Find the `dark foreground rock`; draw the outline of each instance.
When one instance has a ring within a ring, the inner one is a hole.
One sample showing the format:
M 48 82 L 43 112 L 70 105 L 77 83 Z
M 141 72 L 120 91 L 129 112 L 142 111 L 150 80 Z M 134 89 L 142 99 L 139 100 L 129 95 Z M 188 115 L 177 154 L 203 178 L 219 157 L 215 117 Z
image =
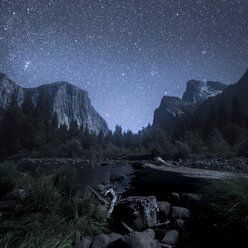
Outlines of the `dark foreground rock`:
M 115 208 L 113 214 L 113 218 L 117 219 L 121 222 L 122 221 L 132 228 L 132 229 L 137 230 L 143 229 L 155 226 L 157 223 L 157 211 L 158 211 L 156 199 L 154 196 L 145 197 L 139 196 L 134 196 L 132 197 L 128 197 L 120 202 Z
M 93 248 L 106 248 L 110 247 L 110 244 L 119 239 L 123 236 L 122 235 L 117 233 L 112 233 L 108 235 L 103 234 L 97 235 L 94 239 L 90 247 Z
M 176 230 L 171 230 L 167 232 L 161 242 L 164 244 L 172 246 L 175 246 L 177 244 L 179 236 L 179 232 Z
M 154 248 L 159 248 L 161 247 L 159 243 L 155 238 L 155 234 L 153 230 L 152 229 L 148 229 L 143 232 L 131 232 L 130 234 L 126 235 L 120 239 L 112 243 L 109 247 L 110 248 Z

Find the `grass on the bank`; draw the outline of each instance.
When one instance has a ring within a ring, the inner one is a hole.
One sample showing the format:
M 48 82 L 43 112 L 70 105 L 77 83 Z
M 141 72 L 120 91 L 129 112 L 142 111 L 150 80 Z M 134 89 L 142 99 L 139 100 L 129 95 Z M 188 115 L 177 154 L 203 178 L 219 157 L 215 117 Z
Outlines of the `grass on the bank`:
M 248 177 L 237 173 L 234 176 L 217 181 L 207 186 L 203 189 L 203 193 L 205 202 L 210 208 L 213 214 L 221 221 L 223 225 L 227 226 L 231 226 L 233 228 L 239 228 L 242 230 L 248 230 Z
M 0 223 L 0 247 L 6 248 L 9 247 L 31 248 L 38 247 L 48 248 L 61 247 L 74 247 L 80 240 L 83 236 L 92 236 L 101 233 L 108 232 L 107 217 L 106 213 L 99 209 L 94 202 L 94 198 L 87 192 L 77 192 L 76 194 L 68 193 L 68 184 L 66 190 L 62 184 L 63 180 L 57 180 L 57 175 L 49 176 L 43 175 L 36 179 L 25 174 L 21 179 L 16 180 L 15 186 L 10 188 L 18 187 L 24 189 L 26 196 L 22 203 L 22 212 L 17 212 L 10 218 Z M 8 175 L 7 168 L 1 170 L 6 164 L 0 167 L 0 179 L 4 177 L 7 181 Z M 13 186 L 13 182 L 10 184 Z

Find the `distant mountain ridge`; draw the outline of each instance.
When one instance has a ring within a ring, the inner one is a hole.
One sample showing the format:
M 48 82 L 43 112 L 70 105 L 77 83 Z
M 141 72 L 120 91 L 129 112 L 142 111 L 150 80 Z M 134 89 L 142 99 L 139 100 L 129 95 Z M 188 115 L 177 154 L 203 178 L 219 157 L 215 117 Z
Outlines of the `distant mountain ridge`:
M 208 99 L 201 104 L 199 106 L 195 112 L 194 114 L 202 118 L 200 119 L 207 119 L 213 109 L 216 113 L 217 111 L 221 106 L 225 106 L 226 112 L 230 112 L 232 108 L 233 100 L 235 99 L 239 102 L 240 109 L 244 115 L 248 115 L 248 68 L 241 78 L 238 82 L 230 85 L 223 91 L 223 93 L 216 96 Z
M 238 103 L 243 114 L 248 116 L 248 68 L 245 73 L 237 83 L 229 85 L 217 82 L 213 82 L 209 81 L 205 83 L 201 81 L 193 80 L 187 82 L 186 90 L 181 99 L 177 97 L 165 96 L 162 99 L 159 108 L 155 110 L 154 115 L 153 126 L 159 126 L 164 128 L 169 131 L 174 128 L 178 121 L 184 119 L 188 117 L 198 117 L 202 120 L 208 119 L 212 111 L 216 113 L 224 106 L 225 110 L 228 114 L 232 111 L 232 107 L 234 99 Z
M 34 105 L 36 106 L 40 94 L 44 94 L 49 102 L 50 108 L 52 114 L 56 112 L 58 116 L 58 120 L 59 124 L 66 124 L 68 127 L 72 121 L 76 121 L 79 127 L 81 125 L 86 126 L 92 131 L 99 133 L 101 129 L 106 134 L 108 131 L 108 127 L 106 122 L 94 108 L 91 104 L 91 102 L 87 91 L 81 89 L 69 83 L 65 82 L 57 82 L 49 84 L 45 84 L 34 88 L 23 88 L 19 86 L 11 80 L 7 78 L 5 74 L 0 73 L 0 107 L 4 109 L 8 106 L 11 102 L 13 95 L 17 101 L 19 106 L 21 105 L 24 99 L 26 93 L 30 92 Z
M 174 128 L 177 121 L 182 118 L 189 116 L 191 116 L 201 103 L 210 98 L 222 93 L 226 89 L 227 85 L 219 82 L 214 82 L 210 81 L 206 82 L 195 80 L 191 80 L 187 82 L 186 90 L 183 95 L 182 99 L 178 97 L 164 96 L 161 101 L 159 108 L 155 109 L 154 115 L 153 126 L 161 126 L 169 131 Z

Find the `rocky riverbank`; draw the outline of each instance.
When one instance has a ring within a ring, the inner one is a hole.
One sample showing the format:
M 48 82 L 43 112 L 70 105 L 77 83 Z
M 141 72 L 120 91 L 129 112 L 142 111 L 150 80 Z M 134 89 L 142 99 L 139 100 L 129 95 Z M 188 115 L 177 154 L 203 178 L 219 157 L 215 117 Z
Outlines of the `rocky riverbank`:
M 138 163 L 143 164 L 152 162 L 157 165 L 178 166 L 193 168 L 213 170 L 228 171 L 247 172 L 248 164 L 248 158 L 244 158 L 240 157 L 241 158 L 228 158 L 230 159 L 222 158 L 200 159 L 189 159 L 169 160 L 165 160 L 165 161 L 161 159 L 155 158 L 151 160 L 144 160 L 130 161 L 124 158 L 117 160 L 110 160 L 106 159 L 96 160 L 90 160 L 82 158 L 23 158 L 19 160 L 15 160 L 21 165 L 40 166 L 53 165 L 51 166 L 72 165 L 77 165 L 79 166 L 90 165 L 93 167 L 100 165 L 103 166 L 114 165 L 118 166 L 124 163 L 129 164 L 133 164 Z
M 237 158 L 229 161 L 222 159 L 166 161 L 158 159 L 154 161 L 104 160 L 91 161 L 86 159 L 48 158 L 37 159 L 25 158 L 17 162 L 23 171 L 29 170 L 36 175 L 43 171 L 49 172 L 51 168 L 58 169 L 66 165 L 72 170 L 76 168 L 76 175 L 73 180 L 75 184 L 88 185 L 95 196 L 99 208 L 108 210 L 113 200 L 113 195 L 105 194 L 112 188 L 116 197 L 113 210 L 109 214 L 109 222 L 111 233 L 82 238 L 78 248 L 155 248 L 165 247 L 169 248 L 173 247 L 180 248 L 208 248 L 228 246 L 228 242 L 222 240 L 225 235 L 222 227 L 207 211 L 207 200 L 192 187 L 188 187 L 192 182 L 193 172 L 200 177 L 209 178 L 218 174 L 226 176 L 225 171 L 220 173 L 220 169 L 227 170 L 233 164 L 243 172 L 246 168 L 247 159 Z M 13 214 L 23 211 L 21 204 L 22 198 L 26 196 L 21 188 L 5 195 L 0 202 L 0 219 L 8 218 Z M 219 168 L 216 173 L 213 168 Z

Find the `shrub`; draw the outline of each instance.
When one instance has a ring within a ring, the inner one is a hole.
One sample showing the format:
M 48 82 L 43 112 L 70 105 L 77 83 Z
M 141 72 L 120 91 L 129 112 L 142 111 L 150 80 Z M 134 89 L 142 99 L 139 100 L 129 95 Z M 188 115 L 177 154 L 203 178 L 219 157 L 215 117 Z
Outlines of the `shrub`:
M 176 155 L 174 155 L 178 158 L 188 158 L 190 153 L 190 149 L 188 145 L 187 144 L 180 141 L 175 141 L 176 151 Z
M 210 136 L 209 136 L 207 141 L 209 149 L 211 152 L 213 154 L 218 157 L 221 157 L 229 155 L 230 151 L 230 148 L 228 144 L 224 139 L 221 133 L 218 129 L 215 129 Z
M 44 176 L 37 179 L 31 178 L 33 177 L 26 178 L 25 183 L 22 184 L 22 188 L 23 188 L 26 194 L 26 199 L 25 197 L 24 205 L 28 208 L 30 212 L 41 211 L 48 211 L 46 212 L 57 210 L 56 208 L 59 208 L 63 198 L 59 188 L 54 185 L 54 181 L 51 176 Z
M 22 248 L 27 247 L 31 248 L 40 247 L 46 248 L 61 247 L 74 247 L 83 236 L 92 236 L 100 233 L 104 233 L 108 231 L 107 224 L 107 214 L 98 208 L 92 195 L 86 192 L 79 192 L 74 195 L 71 194 L 72 190 L 64 191 L 62 185 L 67 179 L 56 184 L 54 180 L 54 176 L 42 176 L 36 179 L 30 176 L 23 177 L 23 181 L 16 185 L 23 188 L 26 194 L 25 198 L 22 202 L 24 212 L 22 214 L 14 215 L 11 218 L 0 223 L 0 247 L 18 247 Z M 62 169 L 58 174 L 63 177 L 72 175 L 66 169 Z M 70 182 L 66 185 L 70 187 Z
M 18 167 L 13 163 L 7 161 L 1 164 L 0 165 L 0 199 L 5 194 L 11 191 L 15 186 L 17 182 L 19 177 L 18 172 Z

